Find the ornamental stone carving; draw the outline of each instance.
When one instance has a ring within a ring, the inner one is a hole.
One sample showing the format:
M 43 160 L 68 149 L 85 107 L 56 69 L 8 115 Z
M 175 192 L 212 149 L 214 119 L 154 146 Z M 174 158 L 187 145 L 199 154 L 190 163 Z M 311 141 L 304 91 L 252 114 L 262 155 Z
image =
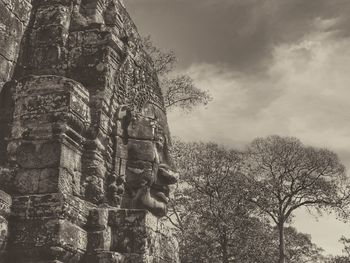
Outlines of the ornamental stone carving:
M 166 216 L 170 187 L 178 179 L 169 156 L 170 136 L 161 89 L 151 60 L 144 50 L 137 29 L 127 12 L 123 3 L 118 0 L 8 0 L 0 2 L 1 17 L 0 21 L 6 37 L 0 40 L 0 263 L 26 263 L 31 262 L 54 263 L 165 262 L 178 263 L 177 244 L 169 229 L 163 224 L 161 218 Z

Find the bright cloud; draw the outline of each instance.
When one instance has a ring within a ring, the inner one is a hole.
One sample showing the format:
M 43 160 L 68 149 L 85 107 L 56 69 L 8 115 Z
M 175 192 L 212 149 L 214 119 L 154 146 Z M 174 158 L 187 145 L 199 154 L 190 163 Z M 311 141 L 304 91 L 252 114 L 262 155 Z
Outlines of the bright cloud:
M 184 118 L 183 114 L 176 112 L 170 113 L 170 120 L 174 134 L 191 140 L 198 139 L 218 141 L 240 146 L 245 144 L 258 136 L 263 136 L 271 134 L 278 134 L 297 137 L 307 144 L 330 148 L 336 151 L 343 152 L 350 148 L 350 113 L 349 106 L 350 90 L 348 86 L 350 82 L 350 74 L 346 71 L 350 66 L 350 39 L 333 41 L 325 32 L 306 37 L 296 44 L 287 44 L 275 47 L 273 54 L 273 62 L 266 73 L 255 76 L 247 75 L 234 72 L 222 65 L 197 64 L 190 67 L 186 72 L 194 78 L 198 86 L 211 91 L 214 101 L 206 108 L 199 109 Z M 180 122 L 185 122 L 182 126 Z

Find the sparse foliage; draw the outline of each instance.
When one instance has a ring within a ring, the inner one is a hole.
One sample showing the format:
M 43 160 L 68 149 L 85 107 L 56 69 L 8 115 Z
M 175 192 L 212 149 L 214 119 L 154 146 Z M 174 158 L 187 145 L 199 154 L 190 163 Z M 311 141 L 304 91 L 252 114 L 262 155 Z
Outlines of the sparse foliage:
M 195 107 L 201 105 L 207 105 L 211 98 L 209 92 L 198 88 L 191 77 L 185 74 L 173 74 L 177 61 L 175 54 L 172 50 L 167 52 L 161 50 L 154 45 L 150 37 L 149 36 L 143 39 L 143 44 L 147 52 L 151 57 L 154 63 L 155 69 L 160 79 L 160 83 L 164 98 L 165 106 L 169 109 L 176 107 L 186 111 L 191 111 Z

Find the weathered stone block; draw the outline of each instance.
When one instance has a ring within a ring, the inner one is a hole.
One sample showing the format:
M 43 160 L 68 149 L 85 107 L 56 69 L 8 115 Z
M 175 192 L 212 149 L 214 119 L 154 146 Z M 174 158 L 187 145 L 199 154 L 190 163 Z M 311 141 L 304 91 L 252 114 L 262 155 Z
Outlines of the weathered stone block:
M 88 91 L 79 83 L 67 78 L 56 76 L 31 76 L 21 80 L 17 87 L 18 93 L 18 99 L 16 106 L 15 116 L 20 119 L 27 118 L 31 118 L 35 123 L 39 119 L 46 118 L 47 121 L 57 121 L 57 118 L 53 118 L 63 112 L 65 118 L 61 120 L 69 121 L 69 112 L 76 116 L 77 120 L 87 124 L 90 122 L 89 95 Z M 49 116 L 49 118 L 44 116 Z
M 145 161 L 154 162 L 156 157 L 156 152 L 154 144 L 152 141 L 148 141 L 140 140 L 129 139 L 128 142 L 128 158 L 132 160 L 141 160 Z
M 37 12 L 35 17 L 34 28 L 42 28 L 48 26 L 54 25 L 55 26 L 61 26 L 68 29 L 70 22 L 70 11 L 71 11 L 70 7 L 66 5 L 62 5 L 62 1 L 61 3 L 54 5 L 52 3 L 49 5 L 44 5 L 38 8 Z
M 80 171 L 82 170 L 81 163 L 82 153 L 80 150 L 73 146 L 68 144 L 62 144 L 60 166 L 66 168 L 68 171 L 72 172 L 76 171 Z
M 100 230 L 104 230 L 106 229 L 108 225 L 109 213 L 108 209 L 94 209 L 90 211 L 89 218 L 89 223 L 88 225 L 91 229 L 99 231 Z
M 117 136 L 115 138 L 116 150 L 115 148 L 116 153 L 116 157 L 118 158 L 127 159 L 128 157 L 128 146 L 126 142 L 125 144 L 125 140 L 121 137 Z
M 11 190 L 13 190 L 13 185 L 14 171 L 11 169 L 5 167 L 1 167 L 0 165 L 0 180 L 1 184 L 0 186 L 0 190 L 6 191 L 6 192 L 10 193 Z
M 74 197 L 70 195 L 58 194 L 46 194 L 44 195 L 16 196 L 13 197 L 12 212 L 12 217 L 16 220 L 23 220 L 28 219 L 32 220 L 40 218 L 63 218 L 83 228 L 86 224 L 89 213 L 89 207 L 91 206 L 79 198 Z
M 88 46 L 83 49 L 81 54 L 77 49 L 78 53 L 74 54 L 70 54 L 74 60 L 72 60 L 72 66 L 69 70 L 70 77 L 78 81 L 88 88 L 91 93 L 96 92 L 96 89 L 105 89 L 106 84 L 111 80 L 107 77 L 111 70 L 109 65 L 105 63 L 101 63 L 101 61 L 104 61 L 107 53 L 107 49 L 103 46 L 95 47 Z M 106 100 L 108 101 L 108 97 L 106 96 Z
M 13 224 L 10 241 L 11 245 L 9 253 L 10 262 L 21 262 L 47 260 L 57 260 L 65 262 L 79 262 L 85 252 L 87 245 L 87 233 L 79 227 L 65 220 L 49 219 L 37 219 L 33 220 L 16 221 L 16 224 Z
M 41 169 L 19 169 L 14 177 L 14 182 L 13 184 L 15 189 L 14 192 L 18 194 L 36 194 L 59 193 L 71 194 L 80 195 L 80 174 L 75 175 L 70 173 L 69 171 L 63 168 L 45 168 Z
M 72 173 L 66 169 L 61 167 L 60 171 L 59 180 L 59 192 L 66 194 L 70 194 L 76 196 L 82 196 L 81 181 L 81 179 L 82 175 L 80 171 L 75 171 Z
M 174 263 L 179 262 L 178 253 L 178 244 L 170 229 L 166 226 L 158 219 L 150 213 L 144 210 L 120 210 L 110 210 L 109 215 L 109 225 L 111 226 L 112 238 L 111 250 L 125 255 L 129 259 L 133 259 L 129 262 L 161 262 L 159 263 L 168 262 Z M 140 257 L 135 257 L 136 254 Z
M 122 253 L 127 253 L 146 254 L 148 247 L 148 228 L 151 226 L 156 227 L 157 223 L 157 219 L 151 215 L 145 210 L 110 210 L 109 224 L 112 228 L 112 240 L 111 251 Z
M 20 194 L 35 194 L 52 193 L 59 192 L 59 182 L 58 184 L 59 179 L 60 169 L 58 168 L 45 168 L 43 169 L 22 169 L 18 170 L 17 175 L 16 173 L 14 184 L 16 188 L 16 192 Z
M 21 168 L 28 168 L 32 169 L 39 168 L 48 168 L 59 167 L 60 163 L 61 156 L 61 152 L 62 148 L 60 143 L 57 141 L 48 141 L 44 142 L 38 141 L 36 142 L 24 142 L 18 147 L 17 152 L 17 162 Z
M 98 204 L 104 201 L 105 193 L 106 193 L 105 188 L 104 179 L 94 175 L 86 177 L 85 182 L 84 195 L 87 200 L 93 203 Z
M 132 121 L 127 130 L 128 137 L 140 140 L 153 140 L 154 138 L 154 123 L 147 119 L 141 119 L 136 121 Z
M 144 183 L 153 184 L 155 180 L 153 173 L 154 168 L 153 167 L 153 163 L 149 162 L 141 161 L 137 160 L 139 161 L 128 161 L 126 171 L 125 169 L 126 181 L 127 185 L 131 187 L 136 186 L 142 185 Z
M 66 56 L 66 50 L 60 46 L 50 42 L 51 41 L 47 40 L 51 45 L 39 46 L 32 50 L 34 55 L 31 59 L 31 65 L 29 69 L 37 70 L 37 74 L 44 75 L 63 75 L 65 72 L 67 67 Z M 40 33 L 44 35 L 45 31 Z
M 105 229 L 106 230 L 90 232 L 89 234 L 88 251 L 109 251 L 111 247 L 111 230 L 109 227 Z

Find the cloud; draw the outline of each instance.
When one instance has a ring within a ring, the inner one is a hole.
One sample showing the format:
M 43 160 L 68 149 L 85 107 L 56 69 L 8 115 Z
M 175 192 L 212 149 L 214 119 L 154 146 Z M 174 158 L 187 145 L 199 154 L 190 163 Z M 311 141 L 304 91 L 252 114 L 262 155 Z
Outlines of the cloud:
M 200 64 L 205 63 L 210 64 L 225 63 L 229 67 L 237 71 L 252 73 L 262 72 L 267 69 L 273 58 L 274 48 L 279 45 L 293 43 L 316 31 L 333 32 L 332 38 L 342 38 L 347 36 L 349 32 L 349 20 L 350 2 L 346 0 L 269 0 L 263 1 L 257 0 L 134 0 L 130 0 L 126 3 L 141 31 L 145 35 L 151 34 L 158 45 L 175 50 L 180 60 L 180 64 L 184 69 L 193 63 Z
M 337 41 L 329 37 L 329 33 L 317 33 L 305 37 L 296 43 L 277 46 L 273 49 L 271 63 L 264 74 L 256 76 L 234 71 L 227 67 L 221 65 L 199 64 L 192 66 L 185 72 L 193 77 L 198 86 L 211 91 L 214 98 L 213 102 L 205 108 L 201 108 L 186 116 L 179 112 L 170 112 L 169 116 L 173 134 L 189 140 L 195 140 L 199 138 L 208 141 L 214 141 L 237 147 L 243 147 L 250 141 L 256 137 L 277 134 L 285 136 L 294 136 L 300 138 L 304 143 L 319 147 L 327 147 L 339 153 L 350 169 L 350 114 L 349 106 L 350 90 L 347 86 L 350 82 L 350 75 L 347 71 L 350 66 L 350 40 L 346 38 Z

